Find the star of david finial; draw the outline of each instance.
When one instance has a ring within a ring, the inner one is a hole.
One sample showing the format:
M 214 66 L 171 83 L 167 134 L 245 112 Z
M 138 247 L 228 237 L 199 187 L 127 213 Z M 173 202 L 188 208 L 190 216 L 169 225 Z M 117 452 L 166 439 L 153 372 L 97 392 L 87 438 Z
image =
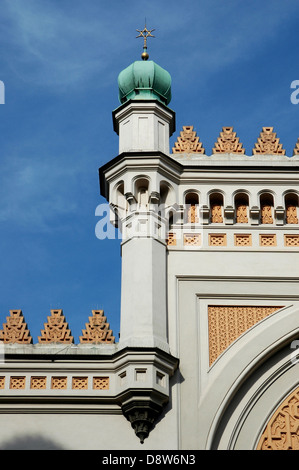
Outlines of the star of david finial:
M 150 37 L 155 37 L 155 36 L 151 34 L 156 29 L 148 30 L 145 23 L 145 26 L 143 30 L 135 30 L 140 33 L 139 34 L 136 38 L 143 37 L 144 41 L 143 49 L 143 53 L 141 55 L 142 60 L 148 60 L 149 56 L 147 52 L 147 38 Z

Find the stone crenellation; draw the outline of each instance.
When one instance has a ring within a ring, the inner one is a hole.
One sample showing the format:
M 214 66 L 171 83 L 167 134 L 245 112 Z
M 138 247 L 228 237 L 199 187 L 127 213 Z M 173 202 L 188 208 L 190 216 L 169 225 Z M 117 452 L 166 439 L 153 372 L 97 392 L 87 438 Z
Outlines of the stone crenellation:
M 285 156 L 286 152 L 275 132 L 273 127 L 263 127 L 252 151 L 251 155 L 272 155 Z M 246 155 L 246 151 L 242 144 L 232 126 L 224 127 L 223 128 L 212 150 L 212 154 L 229 154 Z M 205 150 L 193 126 L 183 126 L 183 131 L 181 131 L 172 149 L 173 154 L 183 153 L 188 154 L 196 153 L 199 154 L 206 155 Z M 299 137 L 298 140 L 293 151 L 293 156 L 299 155 Z
M 63 314 L 62 309 L 53 309 L 48 317 L 40 336 L 38 338 L 38 343 L 41 344 L 57 343 L 74 344 L 74 338 Z M 103 310 L 93 310 L 89 322 L 85 325 L 86 329 L 81 331 L 83 335 L 79 337 L 80 343 L 99 344 L 115 344 L 115 338 L 111 329 L 106 320 Z M 10 315 L 0 331 L 0 343 L 11 344 L 17 343 L 20 344 L 33 344 L 33 340 L 24 318 L 22 310 L 10 310 Z

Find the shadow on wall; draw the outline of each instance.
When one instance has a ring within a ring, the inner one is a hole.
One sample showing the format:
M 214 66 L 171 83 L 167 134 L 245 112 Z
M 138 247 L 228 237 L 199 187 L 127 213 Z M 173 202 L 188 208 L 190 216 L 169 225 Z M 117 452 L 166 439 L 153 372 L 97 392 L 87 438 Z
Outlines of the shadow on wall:
M 33 436 L 27 436 L 14 438 L 0 445 L 0 450 L 64 450 L 63 448 L 55 443 L 49 439 L 42 438 L 38 435 Z

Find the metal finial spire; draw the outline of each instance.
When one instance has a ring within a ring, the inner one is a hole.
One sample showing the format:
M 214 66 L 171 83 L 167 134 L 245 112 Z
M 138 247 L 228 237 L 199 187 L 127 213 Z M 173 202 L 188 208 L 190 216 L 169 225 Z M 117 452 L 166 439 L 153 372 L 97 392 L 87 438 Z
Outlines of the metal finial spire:
M 150 37 L 156 37 L 151 34 L 156 29 L 148 30 L 145 23 L 145 26 L 143 30 L 135 30 L 140 33 L 139 34 L 136 38 L 143 37 L 144 41 L 143 49 L 143 53 L 141 55 L 142 60 L 148 60 L 149 56 L 147 52 L 147 38 Z

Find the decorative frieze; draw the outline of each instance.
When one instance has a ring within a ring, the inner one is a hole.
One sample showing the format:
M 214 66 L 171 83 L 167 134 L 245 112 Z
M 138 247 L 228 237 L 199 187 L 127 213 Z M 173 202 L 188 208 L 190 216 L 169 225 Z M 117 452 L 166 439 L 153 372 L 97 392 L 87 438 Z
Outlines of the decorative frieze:
M 213 149 L 212 148 L 213 154 L 224 153 L 245 154 L 245 150 L 239 140 L 237 136 L 236 132 L 233 131 L 233 127 L 223 127 L 222 131 Z
M 262 130 L 253 150 L 253 155 L 285 155 L 285 151 L 280 141 L 275 132 L 273 132 L 273 127 L 263 127 Z
M 283 307 L 279 306 L 208 306 L 209 341 L 209 357 L 210 365 L 218 358 L 220 354 L 224 352 L 230 344 L 257 323 Z
M 196 133 L 197 132 L 193 130 L 193 126 L 183 126 L 183 131 L 180 132 L 180 135 L 174 145 L 173 149 L 173 153 L 195 153 L 204 154 L 206 150 L 202 147 L 202 143 L 199 140 L 199 138 Z
M 298 412 L 299 408 L 299 387 L 288 396 L 280 405 L 273 414 L 271 418 L 266 426 L 258 443 L 257 450 L 299 450 L 299 441 L 298 437 L 299 421 L 299 416 Z
M 111 329 L 110 328 L 109 323 L 107 323 L 103 310 L 93 310 L 92 315 L 89 319 L 89 323 L 86 324 L 86 329 L 82 331 L 82 336 L 80 336 L 80 343 L 92 343 L 96 344 L 103 343 L 115 343 L 115 338 Z

